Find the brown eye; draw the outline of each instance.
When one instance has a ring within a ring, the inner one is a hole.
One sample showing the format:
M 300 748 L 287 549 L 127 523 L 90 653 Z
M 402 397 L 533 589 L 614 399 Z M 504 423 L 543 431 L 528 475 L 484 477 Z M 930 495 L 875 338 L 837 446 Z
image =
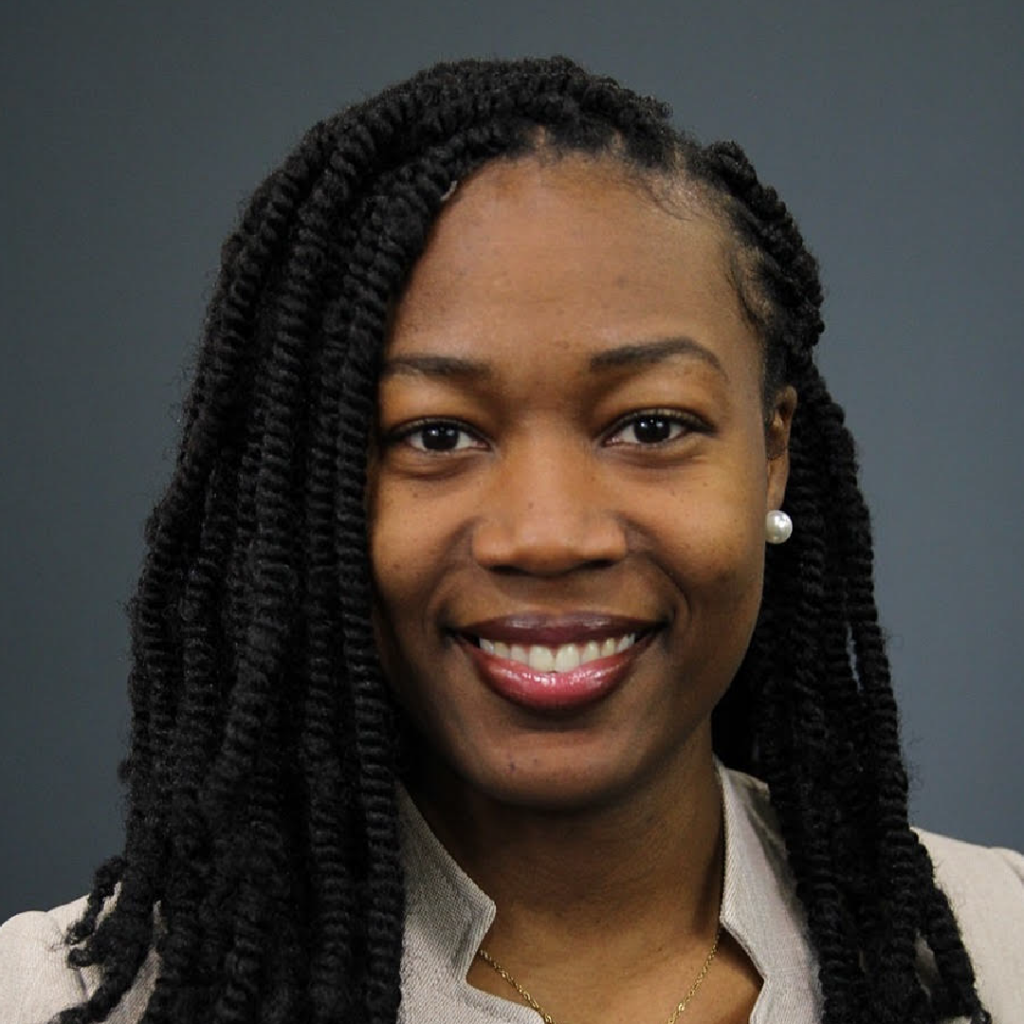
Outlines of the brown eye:
M 638 443 L 649 444 L 660 443 L 672 437 L 672 430 L 677 425 L 662 416 L 638 418 L 633 425 L 633 433 Z
M 455 422 L 443 421 L 435 421 L 417 425 L 403 432 L 400 439 L 414 449 L 432 453 L 443 453 L 482 447 L 480 439 L 465 427 Z
M 607 440 L 611 445 L 627 445 L 654 446 L 674 440 L 693 428 L 693 424 L 683 417 L 654 411 L 636 414 L 619 423 Z

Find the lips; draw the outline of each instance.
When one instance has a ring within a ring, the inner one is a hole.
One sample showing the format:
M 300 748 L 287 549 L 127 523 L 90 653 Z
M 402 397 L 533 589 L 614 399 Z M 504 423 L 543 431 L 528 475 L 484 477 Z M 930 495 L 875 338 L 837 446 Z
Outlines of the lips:
M 457 636 L 483 682 L 496 694 L 520 706 L 539 711 L 578 709 L 602 699 L 624 680 L 646 646 L 658 624 L 649 620 L 587 612 L 560 616 L 522 615 L 483 620 L 458 630 Z

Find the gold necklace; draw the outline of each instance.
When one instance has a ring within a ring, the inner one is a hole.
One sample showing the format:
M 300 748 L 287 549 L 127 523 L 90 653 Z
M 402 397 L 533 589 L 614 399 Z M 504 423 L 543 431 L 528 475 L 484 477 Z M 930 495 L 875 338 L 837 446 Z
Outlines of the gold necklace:
M 556 1024 L 553 1018 L 519 982 L 500 964 L 491 957 L 485 949 L 480 948 L 476 955 L 492 968 L 507 983 L 515 989 L 526 1004 L 540 1015 L 545 1024 Z M 668 1019 L 667 1024 L 675 1024 L 679 1016 L 684 1012 L 703 982 L 717 953 L 722 931 L 721 923 L 719 924 L 712 947 L 695 979 L 687 992 L 676 1006 Z

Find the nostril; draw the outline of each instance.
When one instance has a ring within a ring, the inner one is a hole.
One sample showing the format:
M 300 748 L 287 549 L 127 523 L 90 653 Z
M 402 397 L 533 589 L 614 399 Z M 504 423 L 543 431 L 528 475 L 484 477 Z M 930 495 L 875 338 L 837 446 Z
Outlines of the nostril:
M 504 577 L 516 578 L 525 577 L 543 578 L 548 577 L 558 577 L 582 572 L 603 570 L 614 567 L 615 562 L 611 560 L 595 560 L 581 563 L 561 564 L 548 563 L 525 566 L 510 564 L 491 565 L 486 567 L 488 571 Z
M 524 512 L 513 500 L 507 500 L 491 514 L 480 517 L 474 525 L 471 541 L 472 556 L 484 568 L 509 576 L 555 576 L 582 569 L 604 569 L 621 561 L 628 554 L 628 541 L 624 525 L 615 514 L 589 509 L 584 503 L 568 508 L 561 506 Z

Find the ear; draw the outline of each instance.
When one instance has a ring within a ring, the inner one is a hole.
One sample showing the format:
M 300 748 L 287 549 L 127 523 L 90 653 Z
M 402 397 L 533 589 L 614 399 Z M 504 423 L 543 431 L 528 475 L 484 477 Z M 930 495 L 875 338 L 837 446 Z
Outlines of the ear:
M 782 507 L 790 465 L 789 454 L 789 441 L 792 423 L 797 404 L 797 393 L 791 385 L 786 385 L 777 393 L 766 427 L 767 475 L 766 511 Z

